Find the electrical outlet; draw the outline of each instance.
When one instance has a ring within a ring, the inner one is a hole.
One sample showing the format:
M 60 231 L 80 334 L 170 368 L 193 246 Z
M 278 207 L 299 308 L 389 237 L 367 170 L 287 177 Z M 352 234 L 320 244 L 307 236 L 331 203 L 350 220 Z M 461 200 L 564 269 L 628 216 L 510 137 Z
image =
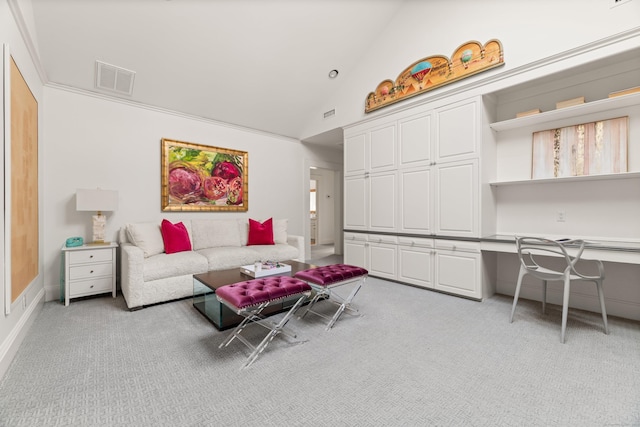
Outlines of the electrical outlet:
M 610 8 L 614 8 L 623 4 L 630 2 L 632 0 L 610 0 L 611 3 Z
M 558 211 L 556 215 L 556 221 L 559 222 L 565 222 L 566 220 L 566 215 L 565 211 Z

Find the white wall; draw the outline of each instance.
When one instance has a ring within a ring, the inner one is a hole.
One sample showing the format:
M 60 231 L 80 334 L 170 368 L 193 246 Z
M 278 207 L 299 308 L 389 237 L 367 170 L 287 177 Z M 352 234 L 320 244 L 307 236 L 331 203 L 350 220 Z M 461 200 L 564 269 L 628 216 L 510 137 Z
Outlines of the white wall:
M 271 217 L 289 219 L 289 234 L 304 235 L 303 213 L 309 211 L 303 207 L 303 147 L 298 141 L 164 112 L 52 87 L 45 87 L 45 182 L 44 187 L 46 214 L 44 229 L 45 238 L 44 257 L 47 298 L 54 297 L 59 283 L 60 261 L 60 249 L 67 237 L 79 235 L 91 239 L 91 213 L 75 211 L 75 193 L 77 188 L 97 188 L 110 189 L 119 191 L 119 207 L 116 212 L 108 213 L 107 238 L 115 241 L 117 230 L 126 222 L 172 220 L 201 217 L 214 218 L 242 217 L 263 220 Z M 177 213 L 164 213 L 160 207 L 161 138 L 169 138 L 182 141 L 239 150 L 248 151 L 249 193 L 249 212 Z
M 42 256 L 43 252 L 43 234 L 40 232 L 39 247 L 40 256 L 38 266 L 39 273 L 28 287 L 10 307 L 10 314 L 5 315 L 5 288 L 11 286 L 9 268 L 11 256 L 7 243 L 10 239 L 10 224 L 5 224 L 5 212 L 11 212 L 11 204 L 5 204 L 4 209 L 0 210 L 0 220 L 2 224 L 0 228 L 0 276 L 2 280 L 0 295 L 0 377 L 4 374 L 27 331 L 29 326 L 38 310 L 42 307 L 44 296 L 43 285 L 44 281 Z M 0 0 L 0 43 L 7 44 L 11 55 L 38 103 L 39 120 L 41 128 L 43 121 L 42 83 L 25 43 L 14 20 L 11 9 L 5 0 Z M 43 172 L 42 148 L 44 144 L 41 129 L 39 139 L 39 228 L 42 230 L 44 211 L 42 188 Z M 10 185 L 9 178 L 5 183 L 5 174 L 10 178 L 10 172 L 4 168 L 4 149 L 0 154 L 0 185 L 3 190 L 3 200 L 5 195 L 5 184 Z M 0 119 L 2 123 L 2 136 L 8 123 L 4 122 L 4 103 L 0 101 Z M 4 99 L 5 94 L 0 83 L 0 99 Z M 2 79 L 6 78 L 3 68 L 0 72 Z M 9 141 L 3 139 L 3 148 Z M 9 105 L 8 99 L 4 101 Z
M 426 99 L 452 89 L 570 50 L 627 30 L 638 27 L 640 20 L 640 1 L 634 0 L 611 9 L 614 0 L 540 0 L 533 2 L 494 0 L 465 0 L 433 1 L 407 0 L 387 28 L 381 29 L 379 37 L 372 41 L 370 50 L 363 52 L 357 68 L 340 71 L 339 82 L 333 96 L 320 103 L 310 116 L 302 139 L 400 108 L 408 103 Z M 473 39 L 483 43 L 493 38 L 500 40 L 504 47 L 505 66 L 468 78 L 366 115 L 364 111 L 365 97 L 385 79 L 394 80 L 404 69 L 417 60 L 434 55 L 450 56 L 462 44 Z M 337 114 L 327 121 L 322 119 L 322 113 L 334 108 Z

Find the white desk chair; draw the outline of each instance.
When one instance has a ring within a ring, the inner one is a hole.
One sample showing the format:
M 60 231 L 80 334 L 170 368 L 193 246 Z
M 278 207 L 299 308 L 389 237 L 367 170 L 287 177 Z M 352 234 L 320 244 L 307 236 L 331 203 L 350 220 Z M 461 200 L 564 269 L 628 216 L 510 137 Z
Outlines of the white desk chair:
M 596 284 L 599 298 L 605 333 L 608 334 L 608 326 L 603 291 L 604 269 L 601 260 L 589 260 L 596 264 L 599 273 L 595 277 L 582 274 L 576 270 L 576 266 L 584 250 L 585 242 L 581 240 L 569 240 L 561 243 L 557 241 L 543 238 L 531 237 L 516 237 L 517 250 L 520 261 L 520 269 L 510 318 L 510 322 L 512 322 L 522 283 L 524 276 L 529 274 L 543 281 L 542 310 L 545 314 L 547 281 L 564 281 L 564 288 L 561 335 L 560 340 L 564 344 L 571 281 L 577 280 L 582 281 L 590 281 Z M 562 255 L 566 262 L 566 268 L 562 271 L 556 271 L 544 267 L 534 260 L 534 257 Z M 575 256 L 569 255 L 565 246 L 577 249 Z

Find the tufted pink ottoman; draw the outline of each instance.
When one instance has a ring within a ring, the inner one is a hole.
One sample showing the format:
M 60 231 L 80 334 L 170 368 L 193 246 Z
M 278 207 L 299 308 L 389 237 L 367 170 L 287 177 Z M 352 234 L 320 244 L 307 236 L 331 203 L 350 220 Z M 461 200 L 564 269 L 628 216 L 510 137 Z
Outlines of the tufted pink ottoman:
M 245 318 L 221 344 L 219 348 L 227 346 L 235 337 L 253 351 L 243 367 L 247 367 L 252 364 L 272 340 L 279 333 L 295 338 L 297 336 L 287 333 L 282 329 L 304 301 L 311 293 L 311 287 L 303 281 L 287 276 L 271 276 L 223 286 L 216 290 L 216 298 L 235 312 Z M 296 302 L 279 322 L 275 323 L 262 316 L 261 312 L 270 305 L 283 299 L 299 296 Z M 254 346 L 240 334 L 250 322 L 258 323 L 270 331 L 258 346 Z
M 308 305 L 306 311 L 299 317 L 304 317 L 309 311 L 328 320 L 329 320 L 326 330 L 331 329 L 342 313 L 346 310 L 357 314 L 357 310 L 351 307 L 351 302 L 368 276 L 368 271 L 363 268 L 351 265 L 343 264 L 335 264 L 326 266 L 309 269 L 296 273 L 294 277 L 309 283 L 316 292 L 316 294 Z M 333 316 L 329 317 L 323 314 L 313 310 L 313 307 L 320 298 L 325 298 L 330 302 L 338 306 L 337 310 Z M 355 284 L 348 296 L 344 298 L 337 293 L 334 289 L 348 284 Z

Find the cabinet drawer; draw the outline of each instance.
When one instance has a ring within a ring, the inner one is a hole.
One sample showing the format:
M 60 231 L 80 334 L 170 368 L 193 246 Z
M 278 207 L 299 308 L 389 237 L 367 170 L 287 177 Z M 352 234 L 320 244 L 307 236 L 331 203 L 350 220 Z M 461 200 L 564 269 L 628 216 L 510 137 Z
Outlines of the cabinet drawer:
M 367 240 L 371 243 L 393 244 L 394 245 L 398 243 L 397 236 L 393 235 L 370 234 L 369 234 Z
M 415 247 L 430 248 L 434 247 L 433 239 L 421 238 L 412 237 L 398 236 L 398 244 L 404 246 Z
M 70 267 L 69 280 L 87 279 L 95 277 L 103 277 L 112 276 L 112 271 L 113 263 L 104 263 L 102 264 L 93 264 Z
M 467 252 L 480 253 L 480 243 L 478 242 L 461 241 L 455 240 L 443 240 L 435 239 L 435 245 L 436 249 L 452 251 L 462 251 Z
M 359 233 L 353 233 L 345 232 L 344 235 L 344 240 L 347 241 L 355 241 L 366 242 L 367 240 L 367 234 Z
M 70 264 L 79 264 L 93 262 L 99 262 L 112 261 L 112 250 L 96 249 L 95 250 L 75 251 L 69 253 L 70 258 L 69 259 Z
M 105 278 L 101 278 L 94 280 L 89 280 L 73 282 L 69 284 L 69 296 L 74 297 L 112 291 L 112 277 L 107 277 Z

